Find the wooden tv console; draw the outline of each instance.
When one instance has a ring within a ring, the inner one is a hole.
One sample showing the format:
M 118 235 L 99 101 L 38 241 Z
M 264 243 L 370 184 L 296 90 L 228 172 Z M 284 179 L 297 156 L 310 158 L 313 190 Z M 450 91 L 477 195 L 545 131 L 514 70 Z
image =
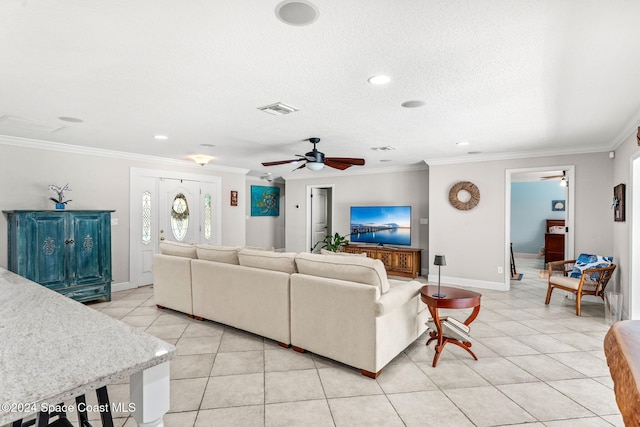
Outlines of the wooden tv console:
M 364 253 L 369 257 L 375 259 L 380 259 L 383 263 L 388 274 L 391 275 L 415 278 L 420 275 L 421 267 L 421 249 L 411 248 L 401 248 L 380 246 L 362 245 L 344 245 L 344 252 L 357 254 Z

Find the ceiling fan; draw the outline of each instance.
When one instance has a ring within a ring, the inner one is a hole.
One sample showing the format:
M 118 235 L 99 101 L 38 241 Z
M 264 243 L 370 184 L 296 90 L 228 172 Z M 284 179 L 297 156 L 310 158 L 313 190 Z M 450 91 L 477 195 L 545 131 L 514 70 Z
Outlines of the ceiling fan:
M 564 187 L 566 187 L 567 186 L 566 171 L 562 171 L 562 174 L 560 175 L 545 176 L 540 178 L 542 180 L 560 179 L 560 185 Z
M 557 175 L 545 176 L 539 178 L 542 180 L 559 179 L 565 178 L 565 171 L 563 171 L 561 175 Z
M 361 158 L 329 157 L 325 157 L 324 153 L 321 152 L 316 149 L 316 144 L 320 142 L 320 138 L 315 137 L 305 140 L 313 143 L 313 150 L 303 155 L 296 154 L 297 158 L 295 159 L 269 162 L 263 162 L 262 166 L 272 166 L 303 161 L 305 162 L 298 167 L 294 171 L 302 168 L 306 166 L 308 169 L 316 171 L 322 169 L 325 165 L 340 170 L 344 170 L 354 165 L 361 166 L 365 165 L 365 160 Z

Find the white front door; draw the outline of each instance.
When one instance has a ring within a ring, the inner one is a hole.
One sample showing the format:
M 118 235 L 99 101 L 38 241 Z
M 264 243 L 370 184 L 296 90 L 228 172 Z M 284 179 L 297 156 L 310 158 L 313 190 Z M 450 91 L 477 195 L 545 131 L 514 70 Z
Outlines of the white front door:
M 165 178 L 161 178 L 159 188 L 160 201 L 159 220 L 159 235 L 160 241 L 168 240 L 177 242 L 188 243 L 200 243 L 200 205 L 199 200 L 200 186 L 200 182 Z
M 130 186 L 130 256 L 129 285 L 120 289 L 153 284 L 152 263 L 154 253 L 158 253 L 160 242 L 168 240 L 189 243 L 206 243 L 214 245 L 221 245 L 221 202 L 220 197 L 221 179 L 216 177 L 178 172 L 132 168 Z M 187 222 L 186 207 L 189 213 Z
M 322 244 L 315 246 L 318 242 L 322 242 L 330 231 L 328 228 L 328 220 L 327 189 L 323 188 L 311 188 L 311 218 L 312 252 L 320 252 Z

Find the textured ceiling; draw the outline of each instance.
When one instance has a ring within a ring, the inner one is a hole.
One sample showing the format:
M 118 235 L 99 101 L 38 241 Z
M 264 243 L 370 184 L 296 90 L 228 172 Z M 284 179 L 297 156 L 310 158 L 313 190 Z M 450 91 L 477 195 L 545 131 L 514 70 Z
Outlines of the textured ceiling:
M 292 164 L 265 169 L 259 162 L 289 159 L 310 150 L 309 137 L 322 137 L 318 149 L 330 156 L 366 158 L 366 169 L 491 157 L 610 150 L 632 131 L 640 119 L 640 2 L 623 0 L 501 0 L 452 1 L 434 0 L 313 0 L 321 15 L 309 26 L 289 26 L 276 18 L 274 11 L 280 0 L 108 0 L 3 0 L 0 4 L 0 118 L 0 134 L 11 136 L 180 159 L 199 153 L 214 156 L 212 163 L 291 177 Z M 301 110 L 286 116 L 271 116 L 256 108 L 281 101 Z M 385 86 L 371 86 L 366 78 L 382 72 L 393 79 Z M 424 107 L 411 109 L 400 107 L 405 100 L 424 100 Z M 82 119 L 82 124 L 60 121 L 61 115 Z M 374 152 L 371 147 L 394 146 L 396 151 Z M 155 133 L 168 135 L 166 142 L 153 139 Z M 301 170 L 294 175 L 326 173 Z

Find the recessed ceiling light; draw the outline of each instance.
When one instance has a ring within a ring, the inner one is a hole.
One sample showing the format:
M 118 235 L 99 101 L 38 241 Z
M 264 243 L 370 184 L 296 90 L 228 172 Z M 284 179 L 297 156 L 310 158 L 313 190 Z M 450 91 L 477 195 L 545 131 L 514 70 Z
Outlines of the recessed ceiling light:
M 63 121 L 75 123 L 82 123 L 83 121 L 83 120 L 78 118 L 66 116 L 62 116 L 58 117 L 58 119 Z
M 168 136 L 164 135 L 154 135 L 154 138 L 158 140 L 167 140 L 168 138 Z
M 411 101 L 406 101 L 401 104 L 402 107 L 407 108 L 416 108 L 424 106 L 426 104 L 424 101 L 418 100 L 409 100 Z
M 390 162 L 393 160 L 387 159 L 381 159 L 380 162 Z
M 278 19 L 287 24 L 295 26 L 303 26 L 311 24 L 317 20 L 319 12 L 316 6 L 305 0 L 292 1 L 290 0 L 286 0 L 276 5 L 275 13 Z
M 479 154 L 482 152 L 480 151 L 471 151 L 466 154 L 472 155 Z
M 469 142 L 467 141 L 459 141 L 461 142 L 457 142 L 456 145 L 460 146 L 464 146 L 469 145 Z
M 396 150 L 396 147 L 395 147 L 388 145 L 386 146 L 374 147 L 370 148 L 374 151 L 391 151 Z
M 204 143 L 205 144 L 200 144 L 200 146 L 213 148 L 214 147 L 216 146 L 214 144 Z
M 381 85 L 389 83 L 391 79 L 389 76 L 383 75 L 375 75 L 370 77 L 366 80 L 371 84 L 376 85 Z

